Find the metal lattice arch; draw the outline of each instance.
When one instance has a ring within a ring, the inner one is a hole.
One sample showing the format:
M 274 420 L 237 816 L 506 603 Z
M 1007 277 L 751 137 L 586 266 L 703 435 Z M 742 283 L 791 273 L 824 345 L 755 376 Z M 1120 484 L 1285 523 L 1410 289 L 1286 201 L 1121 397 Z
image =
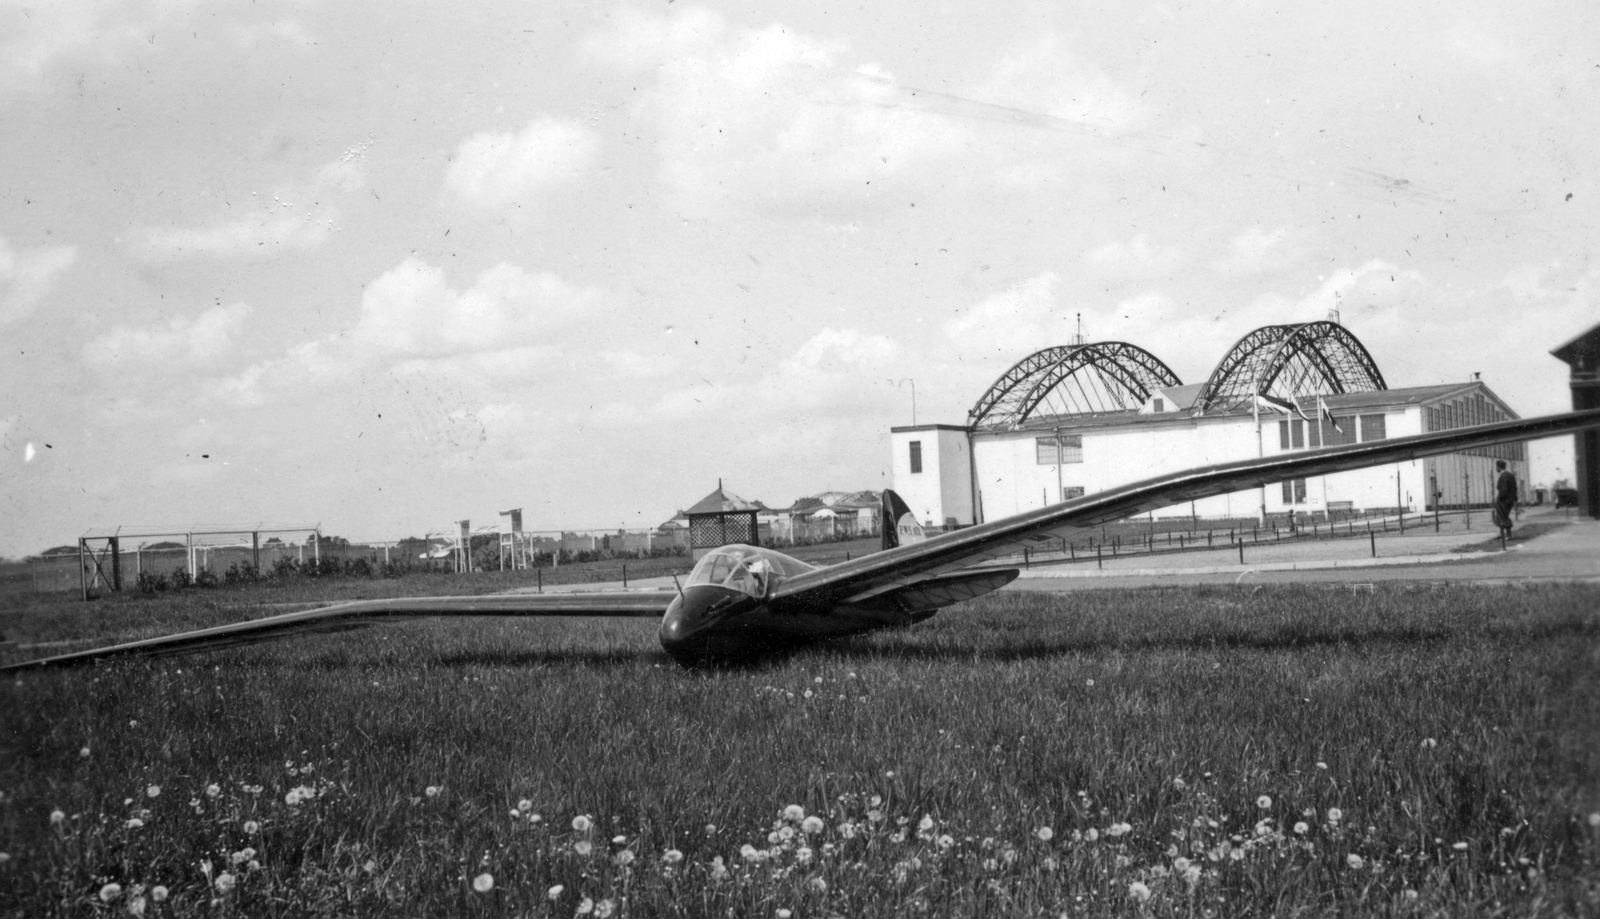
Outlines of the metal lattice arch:
M 1338 323 L 1326 321 L 1297 324 L 1265 326 L 1246 335 L 1233 346 L 1200 389 L 1192 408 L 1193 413 L 1219 412 L 1250 405 L 1256 392 L 1290 399 L 1303 395 L 1387 390 L 1387 386 L 1372 357 L 1356 337 Z
M 1036 352 L 1019 361 L 997 379 L 968 412 L 968 426 L 975 429 L 1004 430 L 1015 429 L 1031 419 L 1136 411 L 1156 389 L 1181 385 L 1181 381 L 1162 361 L 1143 349 L 1125 342 L 1098 342 L 1051 347 Z

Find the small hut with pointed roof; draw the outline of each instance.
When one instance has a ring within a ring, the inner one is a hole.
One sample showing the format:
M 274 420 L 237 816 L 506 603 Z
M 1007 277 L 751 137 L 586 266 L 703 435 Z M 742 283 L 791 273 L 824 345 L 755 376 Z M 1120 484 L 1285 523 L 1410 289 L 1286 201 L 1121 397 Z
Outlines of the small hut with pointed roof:
M 689 523 L 691 555 L 696 561 L 709 550 L 724 545 L 739 543 L 759 546 L 758 513 L 761 508 L 758 502 L 751 502 L 725 492 L 719 479 L 718 488 L 690 507 L 686 513 Z

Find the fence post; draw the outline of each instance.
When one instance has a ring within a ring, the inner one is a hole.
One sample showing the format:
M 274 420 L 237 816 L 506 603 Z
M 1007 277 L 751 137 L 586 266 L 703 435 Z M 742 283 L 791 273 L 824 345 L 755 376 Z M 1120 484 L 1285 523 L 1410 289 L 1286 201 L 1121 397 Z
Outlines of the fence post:
M 1375 534 L 1369 527 L 1369 538 L 1371 545 L 1371 554 L 1373 558 L 1376 558 L 1376 553 Z
M 1239 562 L 1242 566 L 1245 562 L 1244 557 L 1244 544 L 1241 538 L 1238 544 Z
M 626 588 L 628 583 L 627 568 L 625 561 L 622 565 L 622 583 L 624 588 Z
M 1097 569 L 1103 569 L 1103 555 L 1101 546 L 1096 546 Z

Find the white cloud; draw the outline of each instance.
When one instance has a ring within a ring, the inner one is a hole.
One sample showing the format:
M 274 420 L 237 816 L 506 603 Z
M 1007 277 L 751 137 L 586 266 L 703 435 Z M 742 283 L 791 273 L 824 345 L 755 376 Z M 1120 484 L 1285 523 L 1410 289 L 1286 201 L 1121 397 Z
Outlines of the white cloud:
M 1252 276 L 1268 272 L 1288 264 L 1297 253 L 1292 251 L 1290 227 L 1281 226 L 1268 230 L 1258 226 L 1250 226 L 1232 239 L 1226 252 L 1212 264 L 1221 273 L 1242 276 Z
M 481 133 L 473 135 L 460 144 L 446 173 L 445 188 L 448 196 L 459 202 L 486 209 L 498 209 L 529 203 L 540 193 L 572 180 L 574 174 L 593 161 L 600 148 L 599 135 L 575 121 L 543 116 L 534 120 L 518 133 Z
M 76 262 L 77 250 L 75 246 L 52 246 L 17 249 L 12 247 L 4 237 L 0 237 L 0 327 L 25 319 L 35 311 L 62 273 Z
M 250 310 L 247 304 L 236 303 L 211 309 L 194 318 L 175 317 L 165 322 L 142 327 L 119 325 L 85 345 L 82 351 L 83 361 L 97 368 L 114 369 L 136 368 L 180 372 L 198 367 L 215 366 L 230 357 Z
M 1046 271 L 987 297 L 944 325 L 943 332 L 959 352 L 973 355 L 1009 357 L 1016 360 L 1040 348 L 1069 341 L 1073 329 L 1071 313 L 1057 308 L 1055 289 L 1060 279 L 1055 273 Z
M 851 61 L 847 42 L 810 36 L 778 23 L 759 29 L 731 27 L 717 14 L 688 10 L 686 15 L 631 13 L 589 43 L 591 52 L 624 67 L 653 69 L 654 83 L 641 92 L 640 112 L 655 118 L 662 175 L 686 211 L 713 211 L 730 202 L 812 210 L 829 207 L 843 194 L 861 206 L 871 201 L 903 207 L 904 186 L 891 196 L 882 184 L 890 178 L 935 184 L 946 194 L 957 185 L 1027 182 L 1061 175 L 1057 143 L 1075 133 L 1119 132 L 1142 112 L 1099 71 L 1069 62 L 1070 54 L 1044 39 L 999 60 L 986 84 L 931 91 L 905 86 L 876 63 Z
M 273 257 L 289 250 L 312 249 L 324 243 L 336 232 L 341 210 L 330 201 L 340 195 L 356 191 L 365 186 L 365 173 L 360 161 L 367 145 L 359 145 L 332 162 L 320 167 L 309 182 L 276 190 L 268 196 L 254 192 L 244 216 L 198 227 L 167 228 L 147 226 L 135 230 L 135 254 L 147 260 L 164 260 L 195 255 L 229 257 Z
M 1148 234 L 1139 234 L 1125 242 L 1114 242 L 1089 250 L 1085 255 L 1086 260 L 1092 268 L 1104 275 L 1116 277 L 1144 277 L 1167 274 L 1183 264 L 1185 257 L 1182 249 L 1178 247 L 1164 247 L 1153 244 Z
M 573 320 L 594 314 L 603 296 L 599 289 L 578 287 L 553 274 L 527 271 L 503 262 L 480 274 L 473 286 L 461 292 L 450 288 L 442 269 L 412 257 L 374 280 L 363 294 L 360 319 L 351 332 L 352 339 L 373 353 L 421 357 L 504 350 L 517 346 L 541 344 L 543 336 Z

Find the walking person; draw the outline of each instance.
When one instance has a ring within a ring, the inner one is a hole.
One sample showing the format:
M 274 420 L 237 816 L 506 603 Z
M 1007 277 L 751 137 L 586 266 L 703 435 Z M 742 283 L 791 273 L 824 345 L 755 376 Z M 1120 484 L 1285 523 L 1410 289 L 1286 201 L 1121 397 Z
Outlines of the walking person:
M 1513 514 L 1517 504 L 1518 492 L 1517 480 L 1514 475 L 1507 467 L 1506 461 L 1498 460 L 1495 465 L 1499 473 L 1496 480 L 1493 518 L 1499 528 L 1502 539 L 1510 539 L 1513 524 Z

